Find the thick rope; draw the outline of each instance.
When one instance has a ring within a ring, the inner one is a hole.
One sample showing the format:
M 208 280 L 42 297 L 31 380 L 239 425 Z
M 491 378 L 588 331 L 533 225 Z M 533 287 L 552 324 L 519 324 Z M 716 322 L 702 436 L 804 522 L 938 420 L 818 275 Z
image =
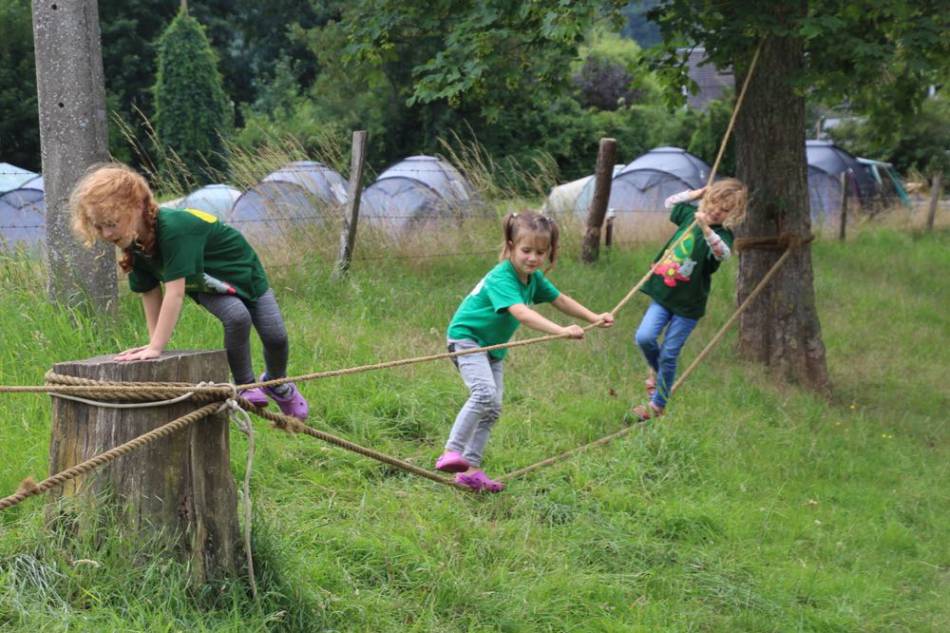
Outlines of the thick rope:
M 468 490 L 466 486 L 461 486 L 452 480 L 441 476 L 408 462 L 362 446 L 347 440 L 309 426 L 293 417 L 259 408 L 250 407 L 250 412 L 273 422 L 276 427 L 291 433 L 302 433 L 339 447 L 411 473 L 444 485 Z
M 565 460 L 577 454 L 594 447 L 604 445 L 628 433 L 636 428 L 642 427 L 630 425 L 623 428 L 599 439 L 579 447 L 567 451 L 561 454 L 510 472 L 496 478 L 500 481 L 505 481 L 520 477 L 533 471 Z
M 50 489 L 96 469 L 154 441 L 168 436 L 216 412 L 220 406 L 216 404 L 209 404 L 175 420 L 71 467 L 44 480 L 37 484 L 28 479 L 23 482 L 17 492 L 0 500 L 0 511 L 16 505 L 29 497 L 43 493 Z
M 700 363 L 704 360 L 725 334 L 735 323 L 741 314 L 749 307 L 771 280 L 792 253 L 792 249 L 788 249 L 783 254 L 773 265 L 730 318 L 673 385 L 671 393 L 675 392 Z M 638 425 L 625 427 L 586 445 L 565 452 L 558 456 L 546 459 L 498 477 L 502 481 L 519 477 L 538 469 L 556 463 L 595 446 L 604 445 L 617 438 L 625 435 L 635 428 L 643 428 Z
M 743 313 L 760 294 L 792 253 L 793 249 L 787 249 L 782 255 L 772 266 L 733 314 L 706 346 L 681 375 L 671 389 L 671 394 L 675 392 L 695 369 L 708 355 Z
M 345 449 L 442 484 L 460 488 L 454 481 L 438 475 L 410 463 L 363 446 L 321 430 L 313 428 L 293 417 L 256 407 L 244 398 L 239 397 L 235 399 L 242 409 L 273 422 L 276 427 L 289 432 L 308 435 Z M 50 382 L 67 382 L 82 394 L 84 389 L 94 393 L 98 392 L 103 383 L 93 379 L 57 374 L 48 371 L 47 378 Z M 124 392 L 116 392 L 109 395 L 120 397 L 133 397 L 137 395 Z M 216 389 L 227 389 L 219 385 Z M 110 386 L 122 383 L 109 383 Z M 196 398 L 203 394 L 195 393 Z M 163 383 L 151 383 L 158 386 Z M 210 392 L 204 392 L 204 398 Z

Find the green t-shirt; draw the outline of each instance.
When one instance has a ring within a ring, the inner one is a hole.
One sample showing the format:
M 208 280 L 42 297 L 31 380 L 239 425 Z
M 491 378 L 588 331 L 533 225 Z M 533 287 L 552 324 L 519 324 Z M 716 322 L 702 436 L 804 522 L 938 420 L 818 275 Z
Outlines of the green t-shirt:
M 711 276 L 718 269 L 720 262 L 716 260 L 698 225 L 669 256 L 660 261 L 667 248 L 679 238 L 694 219 L 696 208 L 689 204 L 682 203 L 674 205 L 669 219 L 680 227 L 654 259 L 653 274 L 641 290 L 662 306 L 679 316 L 697 320 L 704 315 L 711 284 Z M 719 224 L 710 226 L 731 249 L 733 242 L 733 233 Z
M 162 282 L 185 278 L 187 294 L 193 298 L 197 293 L 230 294 L 252 302 L 265 293 L 269 286 L 265 272 L 255 252 L 239 231 L 221 222 L 213 215 L 193 209 L 176 209 L 160 208 L 157 217 L 157 252 L 150 256 L 136 249 L 133 253 L 133 266 L 129 276 L 130 289 L 135 292 L 147 292 Z
M 498 264 L 482 279 L 462 302 L 451 320 L 447 334 L 449 339 L 466 339 L 476 341 L 481 347 L 509 341 L 521 323 L 507 311 L 509 307 L 519 304 L 529 305 L 553 301 L 561 294 L 540 270 L 536 271 L 529 277 L 527 284 L 521 282 L 510 260 L 506 259 Z M 502 359 L 507 355 L 507 348 L 488 352 L 493 358 Z

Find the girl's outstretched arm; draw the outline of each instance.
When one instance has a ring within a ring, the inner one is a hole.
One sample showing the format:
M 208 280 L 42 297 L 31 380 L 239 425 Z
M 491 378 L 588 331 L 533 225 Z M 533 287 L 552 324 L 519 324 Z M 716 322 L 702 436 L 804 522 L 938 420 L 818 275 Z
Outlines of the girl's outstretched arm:
M 551 321 L 526 305 L 524 304 L 515 304 L 508 308 L 509 312 L 523 324 L 532 329 L 549 334 L 557 335 L 568 334 L 573 338 L 584 338 L 584 330 L 577 325 L 561 326 Z
M 145 360 L 159 357 L 169 340 L 179 317 L 185 293 L 185 278 L 179 278 L 165 283 L 164 291 L 154 328 L 150 327 L 150 340 L 148 346 L 127 351 L 115 357 L 115 360 L 125 361 L 140 360 Z M 143 294 L 143 302 L 146 312 L 146 319 L 149 320 L 149 307 L 146 298 Z
M 553 306 L 562 312 L 570 316 L 588 321 L 590 323 L 598 323 L 600 327 L 611 327 L 614 322 L 614 318 L 609 312 L 598 314 L 594 313 L 568 295 L 561 293 L 552 303 Z
M 155 330 L 158 320 L 162 303 L 163 297 L 161 286 L 157 285 L 156 287 L 142 294 L 143 309 L 145 316 L 150 340 Z

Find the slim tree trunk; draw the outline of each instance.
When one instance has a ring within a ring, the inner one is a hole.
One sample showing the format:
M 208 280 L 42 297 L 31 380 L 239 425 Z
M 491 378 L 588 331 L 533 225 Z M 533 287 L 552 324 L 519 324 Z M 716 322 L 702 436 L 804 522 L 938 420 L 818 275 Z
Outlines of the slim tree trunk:
M 74 185 L 90 165 L 109 160 L 105 95 L 97 5 L 95 0 L 50 3 L 34 0 L 32 7 L 42 161 L 47 212 L 47 232 L 48 288 L 51 301 L 64 305 L 92 307 L 96 313 L 113 311 L 116 299 L 116 269 L 114 247 L 100 245 L 86 250 L 71 233 L 68 197 Z
M 736 126 L 737 176 L 750 187 L 751 199 L 748 217 L 737 233 L 741 236 L 776 236 L 784 232 L 804 237 L 811 232 L 805 151 L 805 101 L 786 78 L 798 74 L 804 62 L 803 47 L 801 39 L 773 37 L 765 41 L 745 102 L 738 116 Z M 825 394 L 830 390 L 819 318 L 816 310 L 810 247 L 806 245 L 794 252 L 769 286 L 741 318 L 738 347 L 741 356 L 764 364 L 779 374 Z M 749 250 L 740 259 L 737 298 L 740 304 L 781 254 L 777 251 Z
M 610 195 L 616 151 L 616 140 L 611 138 L 601 138 L 595 172 L 595 187 L 588 214 L 585 233 L 582 246 L 582 261 L 592 263 L 598 260 L 602 228 Z

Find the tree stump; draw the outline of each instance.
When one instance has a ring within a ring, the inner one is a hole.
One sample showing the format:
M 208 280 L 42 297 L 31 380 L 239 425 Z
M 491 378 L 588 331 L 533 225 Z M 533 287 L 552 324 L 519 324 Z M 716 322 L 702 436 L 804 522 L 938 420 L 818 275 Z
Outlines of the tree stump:
M 100 530 L 102 525 L 113 526 L 133 537 L 148 535 L 189 561 L 197 582 L 236 575 L 241 545 L 237 515 L 237 494 L 229 463 L 229 430 L 227 414 L 217 414 L 198 421 L 179 432 L 153 442 L 94 471 L 50 491 L 47 509 L 51 520 L 61 516 L 65 506 L 77 509 L 76 530 Z M 193 411 L 199 406 L 190 401 L 157 407 L 125 409 L 103 408 L 54 397 L 50 449 L 50 474 L 61 471 Z M 165 352 L 158 360 L 115 363 L 112 355 L 55 364 L 55 373 L 107 381 L 138 382 L 227 382 L 228 366 L 224 351 Z

